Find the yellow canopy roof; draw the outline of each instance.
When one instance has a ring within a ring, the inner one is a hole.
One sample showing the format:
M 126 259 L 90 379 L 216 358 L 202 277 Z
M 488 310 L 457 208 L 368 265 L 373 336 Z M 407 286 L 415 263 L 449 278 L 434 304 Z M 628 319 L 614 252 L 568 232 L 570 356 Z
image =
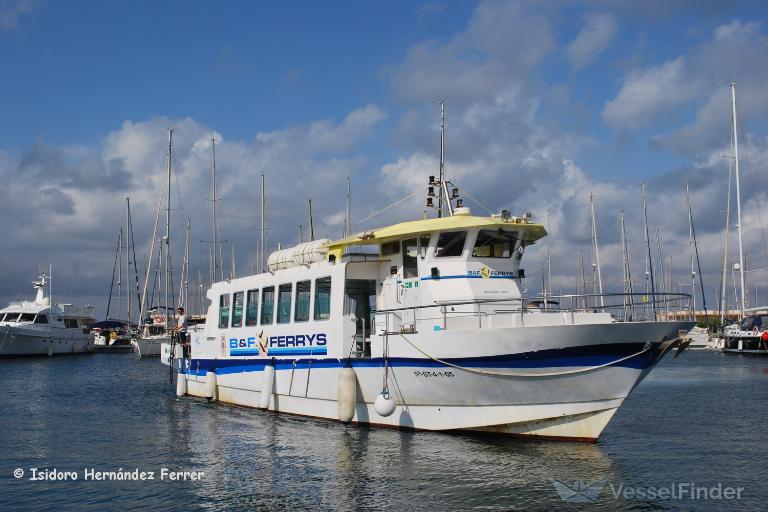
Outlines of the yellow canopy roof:
M 473 228 L 488 228 L 492 229 L 505 228 L 519 231 L 521 240 L 533 242 L 547 235 L 545 228 L 541 224 L 530 223 L 523 218 L 515 217 L 504 219 L 500 217 L 485 217 L 456 215 L 446 217 L 404 222 L 352 235 L 342 239 L 331 242 L 329 246 L 329 253 L 340 253 L 344 246 L 355 245 L 377 244 L 410 235 L 440 231 Z

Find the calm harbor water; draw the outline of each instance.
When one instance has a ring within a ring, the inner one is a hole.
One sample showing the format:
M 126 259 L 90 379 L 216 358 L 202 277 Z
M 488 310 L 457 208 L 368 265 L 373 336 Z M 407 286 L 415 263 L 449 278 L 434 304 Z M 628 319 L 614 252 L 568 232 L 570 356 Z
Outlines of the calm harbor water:
M 3 389 L 0 400 L 0 508 L 9 510 L 204 509 L 276 509 L 349 510 L 353 509 L 438 510 L 492 509 L 505 510 L 762 510 L 768 493 L 764 463 L 768 458 L 768 360 L 690 350 L 674 361 L 670 356 L 642 383 L 619 411 L 597 445 L 522 442 L 506 438 L 407 432 L 363 428 L 175 397 L 167 369 L 156 360 L 141 360 L 133 355 L 100 354 L 53 358 L 0 360 Z M 656 499 L 614 496 L 615 491 L 668 487 L 685 481 L 701 487 L 743 487 L 740 500 Z M 565 503 L 551 481 L 605 483 L 594 503 Z M 136 481 L 85 480 L 85 471 L 137 471 L 154 472 L 154 480 Z M 31 468 L 78 472 L 76 481 L 30 481 Z M 163 467 L 170 471 L 205 472 L 200 481 L 161 481 Z M 25 472 L 21 479 L 13 476 L 18 468 Z

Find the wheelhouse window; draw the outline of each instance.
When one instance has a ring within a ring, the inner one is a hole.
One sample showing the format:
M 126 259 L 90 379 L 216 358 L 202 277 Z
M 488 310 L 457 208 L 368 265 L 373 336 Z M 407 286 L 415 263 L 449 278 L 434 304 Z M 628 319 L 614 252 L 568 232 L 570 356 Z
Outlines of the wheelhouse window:
M 402 240 L 403 266 L 403 278 L 411 278 L 418 277 L 418 270 L 417 259 L 418 253 L 417 238 Z
M 272 324 L 274 309 L 274 300 L 275 290 L 274 286 L 262 288 L 262 302 L 260 322 L 261 325 L 265 325 Z
M 461 256 L 462 254 L 467 235 L 467 231 L 458 231 L 454 232 L 442 232 L 439 236 L 435 253 L 436 257 L 454 257 Z
M 19 317 L 18 322 L 33 322 L 35 317 L 35 313 L 21 313 L 20 318 Z
M 78 323 L 77 319 L 65 318 L 63 319 L 65 328 L 78 328 Z
M 330 316 L 331 290 L 331 277 L 324 277 L 315 280 L 314 311 L 314 320 L 327 320 Z
M 292 283 L 288 283 L 279 285 L 278 294 L 277 317 L 277 323 L 290 323 L 291 306 Z
M 35 319 L 34 322 L 36 324 L 48 324 L 48 319 L 47 315 L 43 314 L 38 314 Z
M 220 296 L 219 307 L 219 328 L 226 328 L 229 326 L 230 306 L 230 294 L 224 294 Z
M 479 230 L 477 237 L 472 253 L 472 257 L 499 258 L 511 258 L 518 240 L 513 232 L 508 232 L 500 229 L 498 230 Z
M 382 256 L 386 256 L 400 253 L 400 241 L 396 241 L 392 242 L 385 243 L 381 245 L 381 252 Z
M 311 293 L 311 281 L 301 281 L 296 283 L 296 297 L 294 319 L 295 322 L 309 321 Z
M 243 316 L 244 296 L 244 292 L 237 292 L 233 294 L 232 325 L 232 327 L 242 327 Z
M 425 235 L 419 235 L 419 253 L 421 258 L 424 259 L 426 256 L 431 237 L 431 236 L 427 234 Z
M 16 322 L 19 316 L 19 313 L 6 313 L 3 320 L 5 322 Z
M 252 326 L 257 325 L 258 319 L 258 303 L 259 289 L 254 289 L 252 290 L 248 290 L 247 295 L 247 302 L 246 311 L 245 326 Z

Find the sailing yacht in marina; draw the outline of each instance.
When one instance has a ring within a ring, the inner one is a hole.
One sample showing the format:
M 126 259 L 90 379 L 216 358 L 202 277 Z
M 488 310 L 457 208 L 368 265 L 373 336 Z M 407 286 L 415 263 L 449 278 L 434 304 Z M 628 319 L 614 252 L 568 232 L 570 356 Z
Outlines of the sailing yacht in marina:
M 153 309 L 147 307 L 146 302 L 152 258 L 150 258 L 150 266 L 147 270 L 140 302 L 140 316 L 141 322 L 139 335 L 134 340 L 135 352 L 141 357 L 159 357 L 162 352 L 162 345 L 171 341 L 170 333 L 173 327 L 173 322 L 169 313 L 173 311 L 173 307 L 169 306 L 174 298 L 171 290 L 170 224 L 171 198 L 171 178 L 173 130 L 168 129 L 168 141 L 167 162 L 165 176 L 167 181 L 166 214 L 166 233 L 161 242 L 158 261 L 158 268 L 162 263 L 165 275 L 164 286 L 164 306 L 160 306 Z M 155 222 L 150 249 L 150 255 L 154 254 L 160 208 L 163 200 L 163 190 L 161 186 L 160 202 Z M 145 319 L 145 313 L 149 313 L 149 317 Z
M 50 291 L 46 296 L 46 287 L 50 285 L 50 276 L 42 272 L 33 285 L 36 291 L 36 298 L 32 301 L 13 302 L 0 311 L 0 356 L 26 356 L 71 354 L 92 352 L 93 346 L 93 337 L 89 332 L 89 324 L 94 321 L 94 308 L 90 306 L 81 306 L 69 304 L 51 304 Z
M 739 259 L 733 266 L 734 272 L 738 272 L 739 292 L 739 321 L 725 327 L 725 315 L 728 309 L 726 288 L 727 284 L 728 256 L 728 234 L 730 223 L 730 172 L 729 175 L 727 220 L 726 221 L 724 261 L 722 276 L 721 307 L 721 321 L 724 326 L 715 342 L 716 346 L 724 353 L 733 353 L 755 355 L 768 355 L 768 306 L 746 308 L 746 299 L 745 266 L 742 233 L 741 197 L 740 190 L 739 144 L 737 114 L 736 84 L 732 82 L 731 87 L 732 98 L 733 158 L 735 170 L 738 245 Z

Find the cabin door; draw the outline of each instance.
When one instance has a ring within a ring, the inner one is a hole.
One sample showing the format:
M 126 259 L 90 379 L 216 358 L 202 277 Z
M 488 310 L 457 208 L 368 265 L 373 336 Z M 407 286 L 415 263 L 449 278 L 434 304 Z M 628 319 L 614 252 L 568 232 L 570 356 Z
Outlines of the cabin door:
M 418 247 L 416 238 L 408 239 L 402 241 L 402 259 L 403 263 L 402 272 L 402 278 L 400 285 L 402 307 L 405 308 L 402 313 L 402 329 L 409 330 L 414 330 L 416 325 L 417 312 L 417 308 L 420 304 L 420 291 L 419 287 L 420 281 L 418 271 Z

